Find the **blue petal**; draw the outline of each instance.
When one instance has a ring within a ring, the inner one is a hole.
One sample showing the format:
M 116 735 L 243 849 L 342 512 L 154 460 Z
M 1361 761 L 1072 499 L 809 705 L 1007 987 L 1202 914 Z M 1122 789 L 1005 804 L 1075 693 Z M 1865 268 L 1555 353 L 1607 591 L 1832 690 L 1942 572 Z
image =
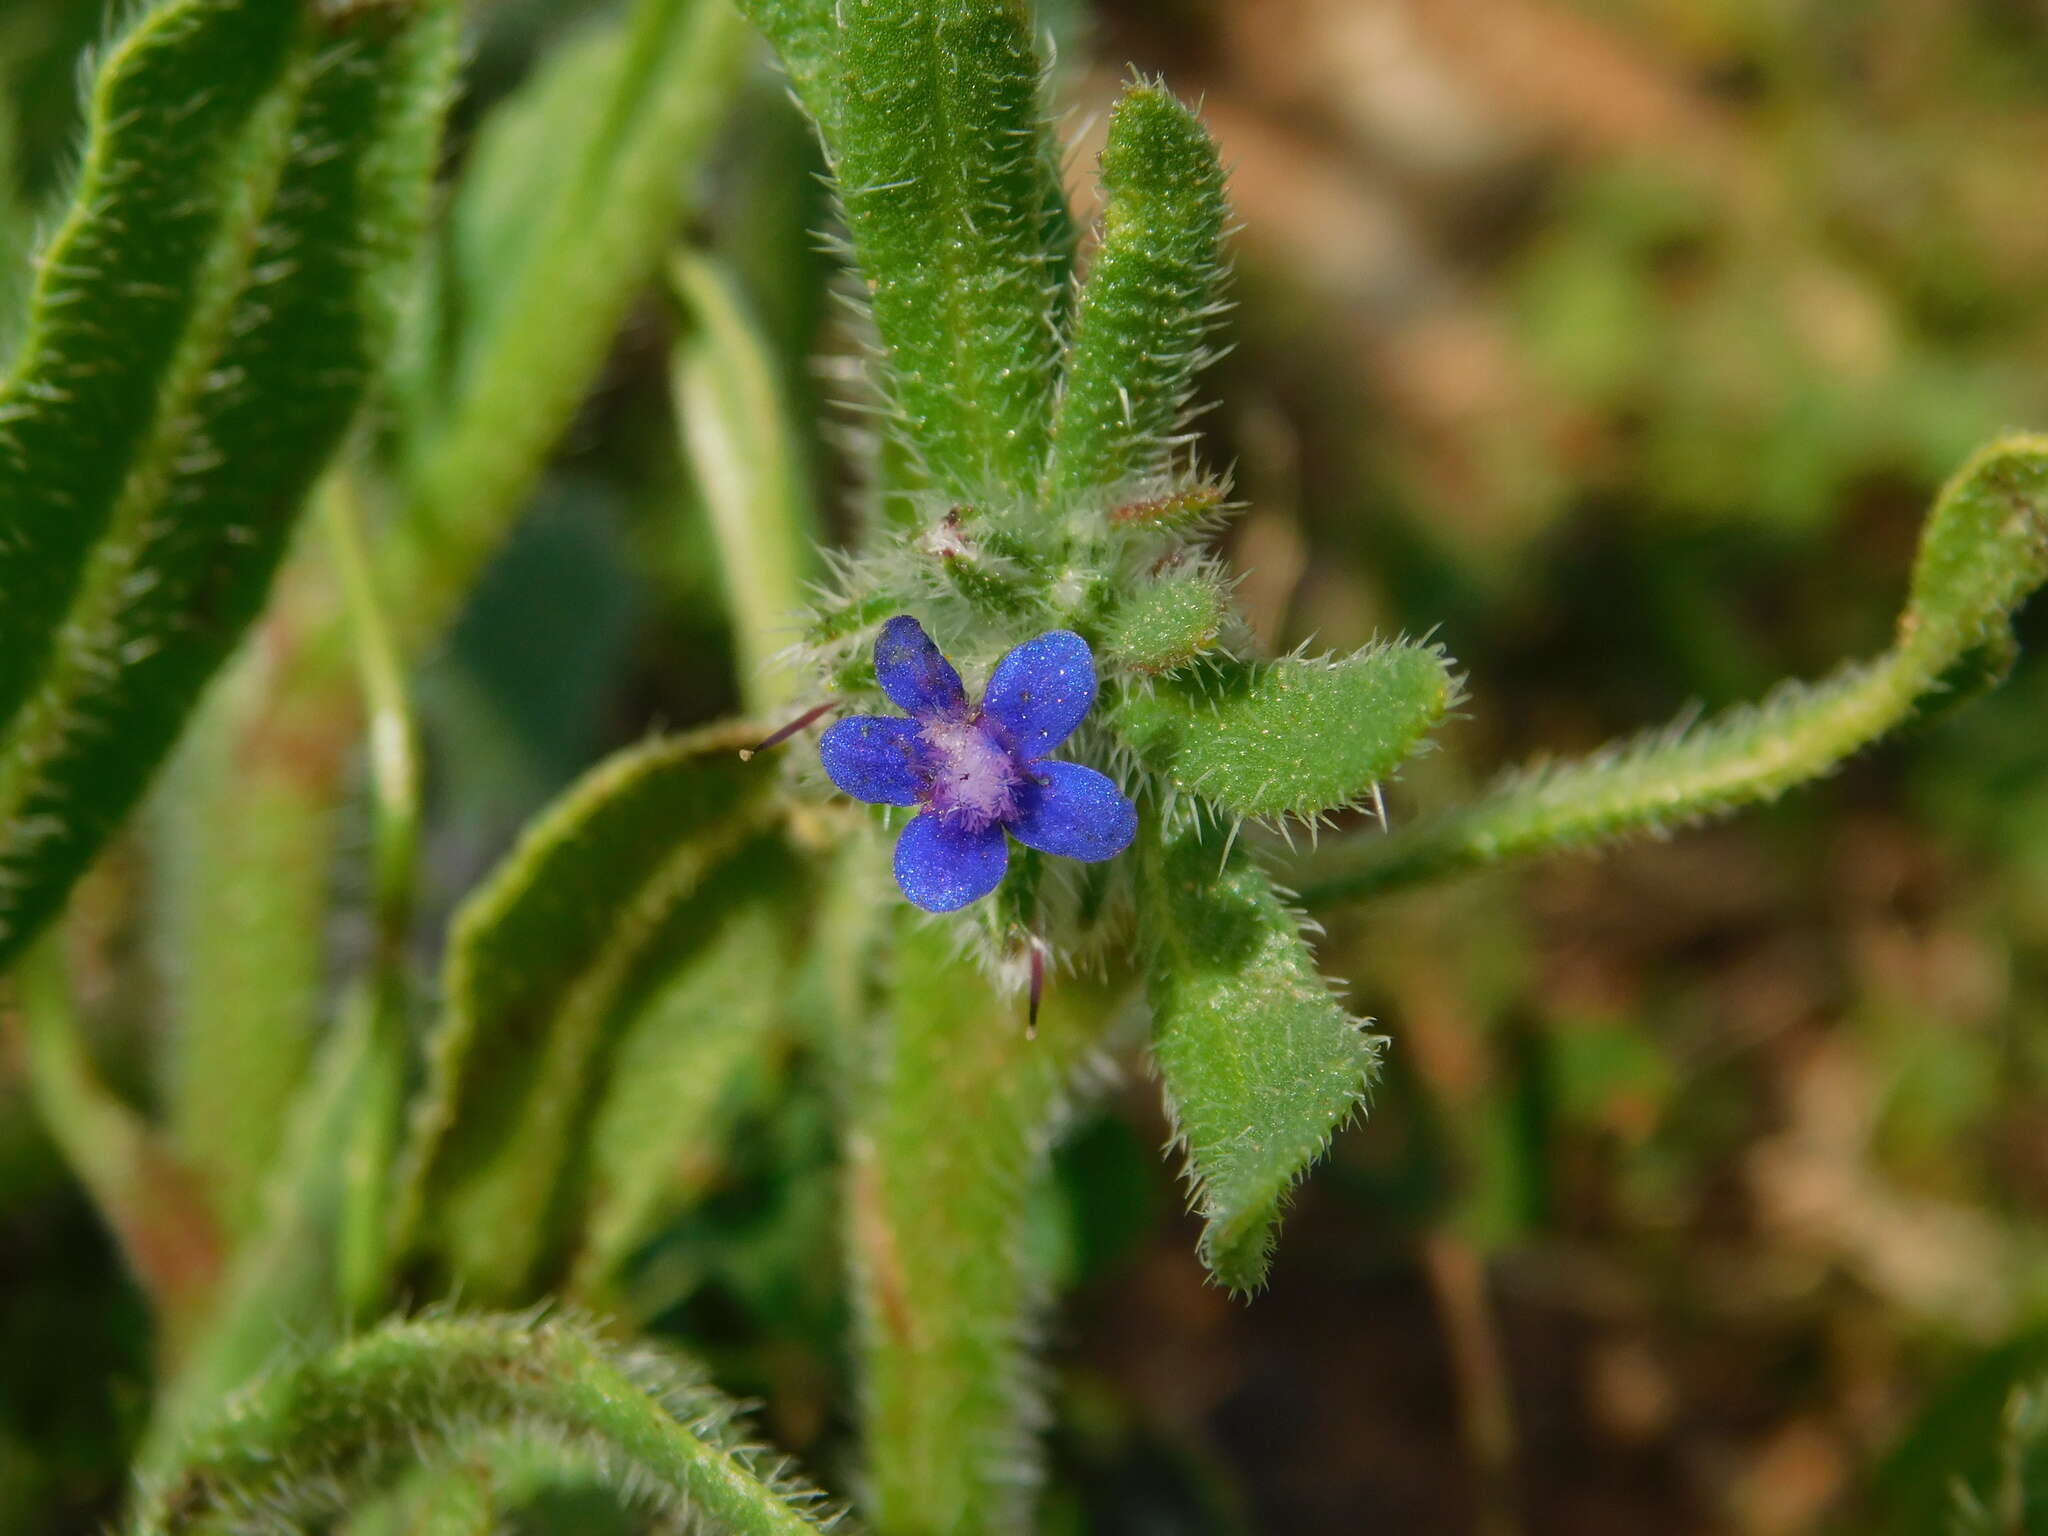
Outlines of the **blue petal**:
M 1044 633 L 1011 650 L 996 666 L 987 687 L 982 708 L 1005 728 L 1015 749 L 1026 762 L 1034 761 L 1057 748 L 1085 717 L 1096 699 L 1097 685 L 1092 654 L 1086 641 L 1070 631 L 1057 630 Z
M 959 716 L 966 711 L 966 695 L 959 676 L 915 618 L 902 614 L 887 621 L 876 641 L 874 651 L 876 677 L 882 689 L 892 701 L 912 716 Z
M 1000 883 L 1007 867 L 1008 847 L 1001 824 L 992 824 L 978 832 L 967 832 L 927 811 L 914 818 L 899 837 L 894 854 L 894 873 L 905 896 L 916 905 L 931 912 L 953 911 L 986 895 Z
M 911 719 L 892 716 L 853 716 L 836 721 L 821 737 L 818 748 L 824 768 L 836 787 L 852 797 L 869 803 L 905 806 L 918 803 L 922 786 L 917 724 Z
M 1031 792 L 1024 799 L 1022 814 L 1008 826 L 1012 835 L 1027 846 L 1045 853 L 1091 862 L 1108 859 L 1123 851 L 1132 842 L 1137 826 L 1137 809 L 1109 777 L 1082 765 L 1068 762 L 1041 762 L 1031 770 Z

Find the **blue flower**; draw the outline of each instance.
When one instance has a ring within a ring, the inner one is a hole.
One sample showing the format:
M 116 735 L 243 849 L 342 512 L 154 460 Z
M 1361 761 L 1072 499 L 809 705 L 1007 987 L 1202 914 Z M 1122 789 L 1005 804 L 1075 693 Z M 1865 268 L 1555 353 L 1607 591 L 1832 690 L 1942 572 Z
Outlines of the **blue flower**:
M 894 859 L 896 878 L 907 899 L 930 912 L 954 911 L 993 891 L 1006 873 L 1009 836 L 1041 852 L 1093 862 L 1111 858 L 1129 846 L 1137 827 L 1137 809 L 1107 776 L 1079 764 L 1046 760 L 1084 719 L 1098 695 L 1092 652 L 1082 637 L 1063 629 L 1044 633 L 1013 649 L 996 664 L 978 711 L 971 708 L 959 676 L 915 618 L 900 615 L 886 622 L 875 646 L 876 675 L 883 692 L 909 716 L 854 716 L 836 722 L 822 736 L 819 755 L 835 786 L 866 803 L 922 807 L 898 838 Z

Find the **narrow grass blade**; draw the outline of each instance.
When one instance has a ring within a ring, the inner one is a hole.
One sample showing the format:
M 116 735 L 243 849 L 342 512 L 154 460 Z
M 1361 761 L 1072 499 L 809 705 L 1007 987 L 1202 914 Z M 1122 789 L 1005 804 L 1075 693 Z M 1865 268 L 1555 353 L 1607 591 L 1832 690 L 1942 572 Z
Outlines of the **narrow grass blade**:
M 691 175 L 728 107 L 741 75 L 746 27 L 725 0 L 639 0 L 623 24 L 564 47 L 486 123 L 451 217 L 455 235 L 446 353 L 414 380 L 407 400 L 425 426 L 403 445 L 408 512 L 385 553 L 387 589 L 407 594 L 402 638 L 411 650 L 439 635 L 510 528 L 593 381 L 636 295 L 657 277 L 691 192 Z

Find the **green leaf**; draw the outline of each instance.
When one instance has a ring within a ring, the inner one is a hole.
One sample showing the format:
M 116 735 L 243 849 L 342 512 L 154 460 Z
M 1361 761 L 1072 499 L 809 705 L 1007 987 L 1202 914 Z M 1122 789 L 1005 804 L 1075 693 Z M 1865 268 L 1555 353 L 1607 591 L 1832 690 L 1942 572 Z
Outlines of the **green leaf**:
M 671 376 L 685 456 L 700 489 L 718 549 L 733 627 L 741 693 L 750 712 L 759 714 L 785 703 L 799 681 L 775 660 L 788 645 L 791 620 L 806 604 L 805 581 L 812 575 L 819 532 L 809 481 L 775 359 L 734 276 L 709 259 L 684 253 L 671 264 L 671 283 L 692 324 L 676 347 Z
M 1065 363 L 1053 431 L 1048 493 L 1054 499 L 1144 478 L 1165 469 L 1192 395 L 1196 373 L 1210 356 L 1207 340 L 1220 314 L 1224 269 L 1219 253 L 1227 212 L 1222 171 L 1213 142 L 1194 115 L 1161 87 L 1139 83 L 1126 91 L 1115 109 L 1099 168 L 1105 197 L 1099 244 L 1090 262 Z
M 1154 674 L 1174 671 L 1216 645 L 1232 614 L 1226 585 L 1212 571 L 1197 569 L 1176 573 L 1139 590 L 1118 609 L 1103 636 L 1107 660 L 1136 672 Z
M 1506 774 L 1482 799 L 1384 836 L 1332 844 L 1300 873 L 1303 894 L 1312 903 L 1353 898 L 1512 858 L 1673 828 L 1769 799 L 1825 774 L 1887 733 L 1955 702 L 1959 690 L 1979 689 L 1996 680 L 2014 650 L 2011 616 L 2048 577 L 2048 435 L 2016 434 L 1987 443 L 1944 487 L 1928 520 L 1893 647 L 1876 657 L 1846 666 L 1819 683 L 1782 685 L 1769 696 L 1698 725 L 1687 719 L 1571 763 L 1541 763 Z
M 774 44 L 820 134 L 840 192 L 845 222 L 886 358 L 884 384 L 908 440 L 943 490 L 965 500 L 1015 494 L 1036 483 L 1044 452 L 1057 357 L 1057 329 L 1072 241 L 1055 147 L 1043 121 L 1040 65 L 1024 0 L 741 0 L 742 8 Z
M 735 1409 L 688 1369 L 645 1351 L 618 1352 L 580 1323 L 482 1316 L 393 1323 L 273 1374 L 187 1443 L 173 1474 L 148 1481 L 128 1529 L 136 1536 L 210 1531 L 257 1510 L 264 1529 L 322 1529 L 421 1465 L 447 1466 L 473 1447 L 479 1429 L 499 1430 L 574 1453 L 594 1454 L 616 1496 L 669 1518 L 734 1536 L 797 1536 L 836 1523 L 820 1497 L 743 1443 L 733 1424 Z
M 449 318 L 461 320 L 446 368 L 434 367 L 435 345 L 404 386 L 409 416 L 426 426 L 403 445 L 410 505 L 385 554 L 387 590 L 406 594 L 405 637 L 414 646 L 438 636 L 510 528 L 593 381 L 636 295 L 657 275 L 689 197 L 692 176 L 742 77 L 746 27 L 723 0 L 639 0 L 624 25 L 557 50 L 530 81 L 487 120 L 451 217 L 457 241 Z
M 742 1105 L 741 1083 L 769 1071 L 788 1004 L 786 981 L 793 971 L 796 945 L 787 915 L 797 901 L 797 870 L 778 842 L 764 837 L 738 853 L 669 924 L 676 943 L 657 946 L 663 963 L 640 1003 L 622 1008 L 606 1079 L 591 1119 L 585 1215 L 569 1293 L 594 1300 L 604 1295 L 624 1263 L 669 1217 L 701 1197 L 726 1161 L 726 1142 Z
M 1116 707 L 1114 721 L 1143 761 L 1167 774 L 1176 791 L 1198 795 L 1229 815 L 1240 817 L 1314 816 L 1353 804 L 1398 767 L 1443 715 L 1454 693 L 1445 657 L 1432 647 L 1401 643 L 1372 647 L 1338 661 L 1291 658 L 1268 664 L 1224 663 L 1130 692 Z
M 1167 844 L 1148 831 L 1141 854 L 1141 921 L 1149 955 L 1154 1054 L 1177 1137 L 1185 1149 L 1195 1208 L 1205 1221 L 1200 1256 L 1218 1281 L 1237 1293 L 1255 1289 L 1264 1279 L 1284 1198 L 1340 1125 L 1360 1110 L 1377 1067 L 1377 1043 L 1333 998 L 1300 934 L 1299 922 L 1241 850 L 1221 859 L 1216 842 L 1191 831 Z
M 430 1080 L 413 1124 L 397 1232 L 440 1254 L 465 1295 L 488 1299 L 528 1296 L 541 1260 L 555 1250 L 563 1217 L 557 1197 L 589 1115 L 600 1063 L 621 1025 L 621 1010 L 649 959 L 670 953 L 681 909 L 703 923 L 710 915 L 693 901 L 708 878 L 772 813 L 773 773 L 741 762 L 735 749 L 755 732 L 725 729 L 654 742 L 619 754 L 592 771 L 529 829 L 517 848 L 462 908 L 455 919 L 444 979 L 444 1011 L 430 1047 Z
M 0 402 L 0 823 L 0 964 L 49 917 L 89 858 L 135 800 L 204 686 L 262 602 L 300 501 L 347 426 L 392 332 L 397 286 L 423 218 L 457 23 L 451 5 L 385 5 L 351 12 L 254 0 L 175 0 L 152 11 L 109 55 L 93 94 L 90 145 L 74 211 L 43 259 L 25 353 Z

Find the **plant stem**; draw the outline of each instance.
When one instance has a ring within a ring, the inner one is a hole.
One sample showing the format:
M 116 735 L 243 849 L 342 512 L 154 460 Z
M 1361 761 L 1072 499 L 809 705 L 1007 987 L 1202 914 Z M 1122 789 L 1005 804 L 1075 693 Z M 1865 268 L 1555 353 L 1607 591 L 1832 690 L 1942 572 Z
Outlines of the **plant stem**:
M 345 1309 L 353 1317 L 369 1317 L 382 1303 L 390 1262 L 391 1172 L 400 1135 L 413 989 L 406 947 L 416 891 L 420 812 L 420 771 L 417 735 L 408 700 L 404 665 L 380 595 L 363 534 L 354 478 L 345 467 L 331 474 L 321 495 L 320 516 L 345 603 L 367 718 L 372 821 L 373 902 L 375 935 L 371 974 L 348 1006 L 364 1008 L 367 1043 L 363 1109 L 345 1150 L 343 1202 L 337 1252 L 338 1286 Z
M 947 931 L 908 913 L 898 920 L 893 1008 L 870 1052 L 872 1079 L 849 1094 L 848 1240 L 860 1319 L 871 1510 L 877 1528 L 897 1536 L 961 1536 L 1026 1530 L 1039 1471 L 1035 1437 L 1043 1415 L 1026 1348 L 1044 1285 L 1023 1250 L 1023 1229 L 1033 1187 L 1042 1177 L 1075 1067 L 1097 1038 L 1096 1013 L 1069 985 L 1054 990 L 1034 1041 L 1026 1038 L 1023 1001 L 998 998 L 975 967 L 958 959 Z
M 172 1158 L 148 1124 L 103 1084 L 84 1041 L 59 934 L 43 938 L 26 953 L 13 971 L 16 1009 L 25 1040 L 28 1078 L 46 1127 L 116 1237 L 128 1265 L 158 1310 L 167 1356 L 175 1358 L 193 1321 L 204 1312 L 222 1264 L 221 1236 L 191 1174 Z

